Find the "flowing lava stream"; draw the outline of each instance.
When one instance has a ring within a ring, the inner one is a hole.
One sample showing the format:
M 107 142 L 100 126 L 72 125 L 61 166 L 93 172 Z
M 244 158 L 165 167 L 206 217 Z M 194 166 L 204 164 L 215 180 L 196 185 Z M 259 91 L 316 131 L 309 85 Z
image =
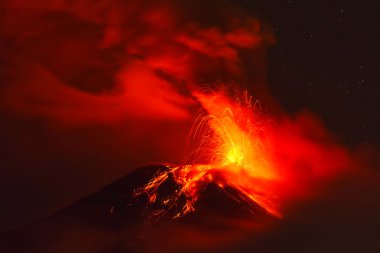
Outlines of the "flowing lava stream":
M 200 195 L 209 183 L 213 183 L 221 189 L 232 189 L 239 195 L 239 202 L 243 201 L 249 205 L 259 205 L 272 215 L 278 217 L 282 216 L 274 189 L 276 184 L 282 180 L 271 159 L 270 148 L 270 141 L 266 133 L 266 125 L 269 121 L 262 117 L 246 91 L 242 97 L 231 100 L 223 92 L 208 94 L 197 92 L 193 94 L 207 112 L 207 116 L 200 116 L 196 120 L 190 135 L 193 143 L 198 145 L 190 155 L 189 160 L 194 161 L 192 165 L 174 166 L 167 166 L 167 170 L 157 173 L 151 181 L 135 192 L 135 196 L 147 193 L 150 205 L 160 201 L 160 205 L 166 207 L 153 214 L 157 216 L 161 216 L 176 205 L 181 196 L 185 196 L 186 202 L 181 209 L 175 214 L 174 219 L 194 211 Z M 158 200 L 158 189 L 170 176 L 180 188 L 164 199 Z

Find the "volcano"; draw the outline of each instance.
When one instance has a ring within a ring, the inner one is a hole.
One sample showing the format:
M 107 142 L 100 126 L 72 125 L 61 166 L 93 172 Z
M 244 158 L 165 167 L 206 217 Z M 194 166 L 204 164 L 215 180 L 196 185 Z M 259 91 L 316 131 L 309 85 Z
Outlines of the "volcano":
M 178 215 L 189 202 L 189 196 L 179 193 L 181 186 L 174 179 L 170 171 L 174 166 L 156 164 L 142 167 L 108 185 L 96 192 L 83 198 L 39 222 L 2 236 L 3 240 L 10 252 L 53 252 L 117 252 L 171 252 L 177 250 L 172 248 L 183 247 L 190 242 L 194 246 L 206 243 L 215 244 L 215 240 L 222 240 L 229 241 L 253 227 L 261 229 L 266 224 L 276 218 L 259 205 L 245 198 L 243 194 L 236 189 L 227 185 L 223 187 L 213 182 L 209 182 L 201 185 L 197 201 L 194 205 L 194 210 L 182 215 Z M 154 203 L 148 193 L 140 191 L 161 174 L 168 173 L 168 177 L 158 185 Z M 176 240 L 164 246 L 161 241 Z M 171 206 L 166 205 L 172 197 Z M 174 202 L 172 196 L 178 196 Z
M 210 216 L 215 217 L 225 217 L 242 219 L 246 219 L 271 216 L 266 210 L 259 205 L 245 198 L 245 196 L 236 189 L 230 186 L 222 187 L 212 182 L 206 183 L 200 186 L 201 189 L 199 197 L 192 212 L 180 216 L 178 215 L 186 206 L 190 197 L 180 192 L 181 186 L 173 178 L 172 172 L 170 172 L 171 166 L 159 164 L 142 167 L 106 186 L 97 192 L 82 199 L 52 216 L 74 216 L 81 219 L 85 219 L 101 226 L 116 228 L 121 228 L 124 226 L 129 226 L 131 223 L 143 225 L 164 222 L 170 222 L 185 223 L 189 222 L 201 225 L 204 223 L 203 219 Z M 168 177 L 158 186 L 154 202 L 151 202 L 147 193 L 140 191 L 159 174 L 168 173 Z M 171 205 L 166 205 L 170 199 L 172 201 Z M 208 223 L 213 223 L 209 219 Z
M 197 185 L 199 193 L 199 199 L 194 203 L 192 196 L 187 195 L 181 190 L 182 186 L 174 179 L 175 176 L 173 170 L 174 166 L 166 165 L 150 165 L 139 169 L 105 187 L 99 191 L 81 200 L 68 209 L 82 208 L 87 209 L 91 216 L 107 225 L 114 226 L 121 226 L 125 223 L 136 221 L 147 223 L 159 222 L 161 220 L 178 220 L 179 222 L 194 221 L 207 214 L 213 214 L 213 216 L 222 216 L 240 218 L 251 218 L 270 215 L 264 208 L 246 198 L 244 194 L 237 189 L 228 185 L 222 187 L 222 185 L 207 181 Z M 156 185 L 154 196 L 144 191 L 146 186 L 160 175 L 165 175 L 165 178 Z M 183 210 L 187 210 L 189 202 L 195 205 L 192 212 L 183 214 Z

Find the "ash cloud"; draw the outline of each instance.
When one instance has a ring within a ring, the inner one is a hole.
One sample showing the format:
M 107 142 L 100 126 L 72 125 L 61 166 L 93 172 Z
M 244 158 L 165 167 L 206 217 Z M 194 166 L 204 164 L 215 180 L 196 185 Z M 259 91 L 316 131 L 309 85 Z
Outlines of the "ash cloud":
M 224 75 L 232 80 L 242 77 L 242 50 L 262 50 L 273 41 L 271 34 L 263 30 L 258 21 L 248 17 L 244 17 L 238 20 L 227 17 L 223 23 L 204 25 L 197 23 L 196 17 L 186 18 L 184 6 L 171 1 L 162 1 L 155 3 L 149 3 L 145 1 L 83 1 L 79 3 L 68 1 L 42 1 L 37 4 L 30 1 L 6 1 L 2 35 L 7 53 L 5 71 L 8 76 L 8 82 L 3 94 L 3 107 L 14 112 L 34 116 L 38 115 L 49 119 L 69 123 L 92 123 L 121 121 L 128 117 L 184 119 L 189 116 L 187 109 L 191 100 L 186 96 L 190 87 L 214 81 Z

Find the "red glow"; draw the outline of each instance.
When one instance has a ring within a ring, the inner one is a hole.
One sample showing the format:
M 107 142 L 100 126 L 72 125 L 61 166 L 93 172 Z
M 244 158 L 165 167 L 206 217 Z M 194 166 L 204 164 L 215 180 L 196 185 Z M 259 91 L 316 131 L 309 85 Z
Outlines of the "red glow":
M 222 92 L 207 94 L 194 91 L 195 96 L 207 112 L 207 116 L 198 118 L 193 128 L 193 140 L 198 145 L 190 156 L 194 159 L 193 164 L 173 167 L 168 165 L 168 170 L 159 174 L 144 187 L 138 191 L 137 195 L 148 193 L 150 203 L 156 203 L 158 187 L 167 180 L 170 174 L 181 189 L 161 202 L 168 210 L 174 206 L 182 194 L 187 197 L 187 201 L 182 210 L 173 217 L 175 218 L 196 210 L 195 205 L 203 189 L 211 182 L 222 188 L 231 187 L 238 191 L 243 198 L 259 205 L 269 213 L 278 217 L 282 217 L 282 209 L 288 200 L 308 195 L 315 187 L 314 183 L 333 175 L 346 166 L 347 160 L 345 152 L 339 146 L 322 144 L 327 138 L 326 133 L 311 118 L 300 118 L 299 122 L 293 123 L 289 120 L 277 122 L 264 115 L 260 115 L 260 111 L 255 107 L 251 97 L 245 94 L 233 101 Z M 316 135 L 321 143 L 315 141 L 307 133 Z M 161 215 L 167 211 L 162 209 L 154 215 Z

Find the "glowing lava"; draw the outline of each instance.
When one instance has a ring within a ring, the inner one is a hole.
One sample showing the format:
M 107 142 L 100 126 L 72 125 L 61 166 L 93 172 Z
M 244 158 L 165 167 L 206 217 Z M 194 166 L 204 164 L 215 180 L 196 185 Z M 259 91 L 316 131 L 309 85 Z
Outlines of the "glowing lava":
M 275 197 L 268 188 L 278 179 L 278 174 L 271 163 L 268 151 L 269 144 L 265 134 L 265 121 L 260 116 L 247 93 L 244 94 L 243 99 L 232 101 L 222 93 L 216 94 L 193 93 L 207 112 L 207 116 L 200 117 L 196 120 L 191 133 L 192 138 L 191 143 L 197 143 L 197 146 L 190 155 L 191 165 L 168 167 L 168 169 L 159 173 L 144 187 L 136 191 L 135 195 L 148 194 L 150 204 L 156 203 L 159 186 L 171 177 L 181 188 L 162 200 L 160 204 L 165 207 L 154 214 L 159 216 L 176 206 L 180 196 L 185 196 L 186 202 L 183 207 L 174 217 L 179 217 L 195 210 L 195 205 L 201 193 L 209 183 L 214 183 L 223 190 L 226 186 L 238 193 L 240 201 L 250 204 L 257 204 L 273 215 L 279 217 L 281 216 Z

